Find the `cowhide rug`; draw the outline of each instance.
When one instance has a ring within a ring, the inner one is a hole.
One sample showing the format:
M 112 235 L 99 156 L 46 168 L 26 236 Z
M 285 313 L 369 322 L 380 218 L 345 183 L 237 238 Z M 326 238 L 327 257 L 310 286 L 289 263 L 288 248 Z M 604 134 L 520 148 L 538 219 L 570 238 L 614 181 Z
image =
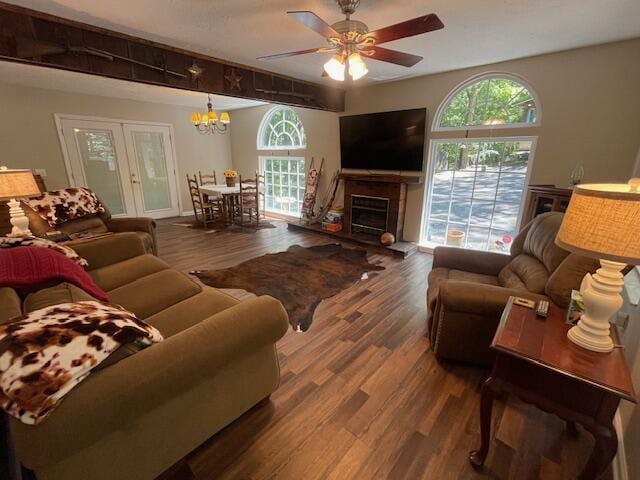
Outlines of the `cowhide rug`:
M 360 280 L 364 272 L 383 270 L 384 267 L 369 263 L 366 250 L 345 248 L 340 244 L 328 244 L 306 248 L 296 245 L 289 247 L 287 251 L 266 255 L 246 261 L 234 267 L 222 270 L 202 271 L 191 272 L 205 284 L 216 288 L 243 289 L 258 295 L 270 295 L 280 300 L 289 314 L 289 319 L 294 330 L 306 331 L 311 324 L 315 309 L 322 299 L 332 297 Z
M 207 229 L 205 229 L 202 223 L 194 220 L 195 221 L 189 221 L 177 223 L 171 225 L 203 230 L 207 233 L 225 232 L 228 233 L 254 233 L 259 230 L 276 228 L 276 226 L 265 220 L 261 220 L 257 226 L 255 222 L 248 222 L 242 225 L 235 223 L 231 225 L 227 225 L 222 221 L 211 223 L 209 223 Z

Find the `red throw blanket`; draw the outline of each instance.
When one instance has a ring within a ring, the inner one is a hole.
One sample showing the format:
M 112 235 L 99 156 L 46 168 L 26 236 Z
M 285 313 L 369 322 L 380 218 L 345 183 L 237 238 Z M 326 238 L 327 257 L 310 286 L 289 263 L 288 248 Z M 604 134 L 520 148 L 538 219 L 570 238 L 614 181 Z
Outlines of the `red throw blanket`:
M 26 246 L 17 248 L 0 249 L 0 287 L 22 288 L 27 287 L 35 288 L 41 285 L 55 281 L 72 283 L 97 299 L 108 303 L 108 298 L 105 292 L 98 287 L 86 271 L 76 263 L 55 250 L 43 248 Z

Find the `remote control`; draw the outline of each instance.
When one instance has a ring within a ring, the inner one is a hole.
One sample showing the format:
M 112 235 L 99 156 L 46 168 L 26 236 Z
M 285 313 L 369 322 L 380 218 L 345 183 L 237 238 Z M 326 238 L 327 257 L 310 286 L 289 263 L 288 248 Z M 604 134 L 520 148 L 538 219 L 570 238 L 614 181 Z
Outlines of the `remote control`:
M 536 305 L 535 310 L 535 315 L 541 317 L 546 318 L 548 314 L 549 304 L 550 303 L 546 300 L 539 300 Z

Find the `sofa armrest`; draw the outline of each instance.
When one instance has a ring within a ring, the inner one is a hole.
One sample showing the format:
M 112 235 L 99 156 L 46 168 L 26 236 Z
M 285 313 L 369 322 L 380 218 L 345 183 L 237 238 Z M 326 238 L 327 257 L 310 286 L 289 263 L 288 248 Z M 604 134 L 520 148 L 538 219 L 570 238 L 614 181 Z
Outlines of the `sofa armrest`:
M 510 296 L 518 296 L 536 301 L 540 299 L 548 299 L 546 296 L 532 293 L 527 291 L 486 284 L 481 284 L 464 281 L 449 280 L 442 283 L 440 287 L 439 300 L 445 310 L 450 310 L 454 311 L 488 316 L 488 315 L 500 317 Z
M 128 232 L 126 233 L 118 233 L 95 238 L 80 239 L 67 242 L 64 244 L 74 250 L 89 263 L 87 270 L 94 270 L 138 256 L 146 253 L 144 245 L 141 239 L 134 233 Z
M 519 296 L 533 300 L 546 299 L 547 297 L 520 290 L 510 289 L 497 286 L 450 280 L 442 283 L 433 320 L 435 331 L 431 337 L 433 350 L 437 357 L 481 365 L 491 365 L 494 354 L 489 348 L 507 302 L 510 296 Z
M 167 339 L 92 375 L 68 394 L 55 412 L 41 424 L 35 427 L 22 424 L 18 420 L 11 422 L 18 455 L 28 468 L 54 463 L 73 452 L 77 452 L 113 431 L 124 428 L 134 428 L 137 417 L 187 390 L 207 377 L 214 377 L 220 368 L 267 345 L 275 344 L 288 330 L 288 315 L 280 302 L 270 296 L 262 296 L 230 307 Z
M 487 252 L 451 247 L 438 246 L 434 250 L 433 269 L 441 267 L 465 271 L 475 273 L 497 276 L 502 269 L 511 261 L 511 256 L 493 252 Z
M 132 217 L 128 218 L 111 218 L 105 223 L 109 231 L 116 232 L 134 232 L 138 231 L 147 233 L 152 236 L 153 253 L 157 255 L 156 223 L 154 219 L 146 217 Z

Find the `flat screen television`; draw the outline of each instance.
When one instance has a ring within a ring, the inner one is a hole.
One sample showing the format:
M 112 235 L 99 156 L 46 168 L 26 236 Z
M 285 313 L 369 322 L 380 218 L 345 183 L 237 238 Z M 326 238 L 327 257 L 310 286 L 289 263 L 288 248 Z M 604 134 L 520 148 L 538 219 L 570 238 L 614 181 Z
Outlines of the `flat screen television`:
M 425 108 L 340 117 L 340 132 L 341 164 L 342 168 L 374 170 L 392 170 L 421 171 L 423 167 L 426 121 L 427 112 Z

